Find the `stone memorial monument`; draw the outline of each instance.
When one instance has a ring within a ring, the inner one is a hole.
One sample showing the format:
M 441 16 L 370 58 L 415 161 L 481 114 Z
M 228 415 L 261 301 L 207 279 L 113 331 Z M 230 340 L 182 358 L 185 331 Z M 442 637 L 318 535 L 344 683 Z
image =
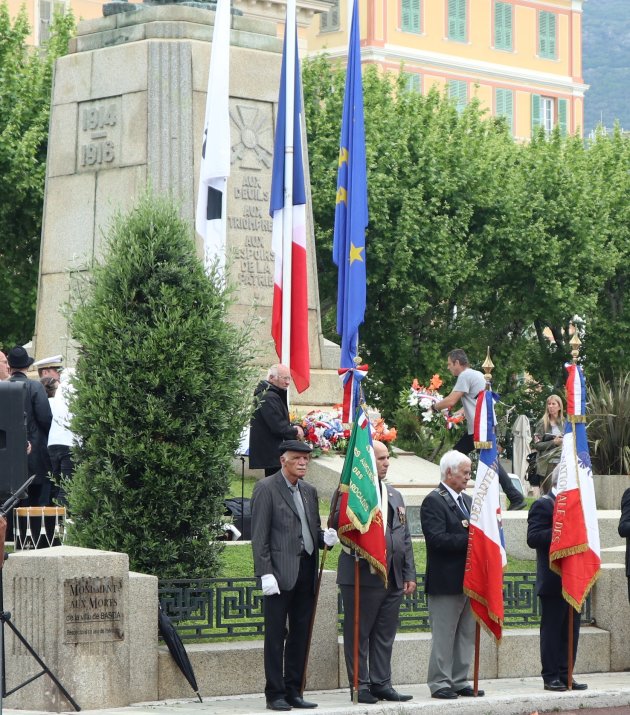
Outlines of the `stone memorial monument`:
M 57 60 L 53 87 L 34 348 L 36 356 L 63 353 L 70 365 L 76 354 L 62 309 L 78 276 L 103 256 L 103 237 L 113 212 L 130 209 L 149 184 L 154 191 L 172 195 L 181 204 L 181 214 L 193 227 L 214 16 L 211 5 L 197 2 L 149 6 L 114 1 L 105 7 L 106 17 L 79 23 L 77 35 L 71 42 L 69 54 Z M 269 211 L 274 132 L 282 47 L 278 20 L 283 17 L 285 4 L 279 0 L 233 2 L 230 57 L 231 176 L 228 185 L 228 259 L 231 263 L 230 275 L 238 290 L 231 315 L 235 322 L 253 321 L 253 338 L 261 348 L 260 367 L 278 361 L 270 334 L 274 258 L 271 249 L 271 221 Z M 303 405 L 319 405 L 339 402 L 342 396 L 337 375 L 338 347 L 322 338 L 315 254 L 309 195 L 307 219 L 309 287 L 308 299 L 311 387 L 298 398 Z M 330 9 L 324 0 L 298 1 L 298 22 L 309 23 L 314 11 Z M 201 238 L 197 236 L 199 256 L 202 252 Z
M 158 691 L 157 578 L 129 572 L 128 556 L 124 554 L 64 546 L 12 553 L 2 571 L 5 609 L 11 613 L 12 621 L 81 709 L 127 706 L 132 702 L 156 700 Z M 5 699 L 5 707 L 31 710 L 69 711 L 73 709 L 48 675 L 44 674 Z M 9 629 L 5 629 L 5 666 L 8 691 L 41 671 L 40 666 Z

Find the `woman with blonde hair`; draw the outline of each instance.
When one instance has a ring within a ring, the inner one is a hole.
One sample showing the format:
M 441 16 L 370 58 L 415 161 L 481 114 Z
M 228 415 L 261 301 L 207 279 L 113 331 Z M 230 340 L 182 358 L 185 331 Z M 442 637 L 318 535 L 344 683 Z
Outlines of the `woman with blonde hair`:
M 553 393 L 547 398 L 545 412 L 542 418 L 537 423 L 534 434 L 534 442 L 532 446 L 538 453 L 536 464 L 537 477 L 535 481 L 530 480 L 530 485 L 536 488 L 540 486 L 540 482 L 546 478 L 560 462 L 565 424 L 563 404 L 561 397 Z

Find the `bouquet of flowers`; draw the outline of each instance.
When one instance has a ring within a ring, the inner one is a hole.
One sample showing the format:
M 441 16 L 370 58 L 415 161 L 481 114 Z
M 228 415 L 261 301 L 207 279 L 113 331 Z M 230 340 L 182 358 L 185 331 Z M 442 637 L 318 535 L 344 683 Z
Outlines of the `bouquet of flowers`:
M 319 410 L 312 410 L 302 419 L 302 425 L 305 440 L 310 443 L 317 454 L 337 451 L 344 452 L 350 435 L 350 429 L 344 429 L 341 419 L 341 405 L 335 405 L 332 412 L 326 412 Z
M 430 423 L 436 418 L 441 420 L 442 416 L 440 412 L 435 412 L 431 409 L 433 404 L 437 403 L 443 399 L 443 395 L 439 393 L 439 388 L 443 385 L 443 381 L 438 374 L 434 374 L 426 387 L 420 384 L 416 377 L 413 381 L 407 399 L 407 403 L 418 410 L 424 423 Z M 460 424 L 464 419 L 463 415 L 453 416 L 446 414 L 445 416 L 447 429 L 450 429 Z

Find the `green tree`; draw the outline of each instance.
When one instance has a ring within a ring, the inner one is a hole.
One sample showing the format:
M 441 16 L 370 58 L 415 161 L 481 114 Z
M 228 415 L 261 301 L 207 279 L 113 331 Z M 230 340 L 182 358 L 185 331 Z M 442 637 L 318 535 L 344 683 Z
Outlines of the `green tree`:
M 437 370 L 444 376 L 445 352 L 454 347 L 463 347 L 478 367 L 490 345 L 496 368 L 493 374 L 495 387 L 505 398 L 513 391 L 518 399 L 518 376 L 525 372 L 544 385 L 561 384 L 563 363 L 569 354 L 567 340 L 569 325 L 576 315 L 587 324 L 586 355 L 617 370 L 620 364 L 606 358 L 605 342 L 594 339 L 590 325 L 603 324 L 599 332 L 611 341 L 613 330 L 625 335 L 630 326 L 625 313 L 624 291 L 628 246 L 628 143 L 619 135 L 588 148 L 579 137 L 562 137 L 557 129 L 547 137 L 542 131 L 526 144 L 515 143 L 503 120 L 486 116 L 474 99 L 460 114 L 449 100 L 432 89 L 427 95 L 404 91 L 404 78 L 381 74 L 372 66 L 363 71 L 370 218 L 366 237 L 368 301 L 365 323 L 360 332 L 362 357 L 371 365 L 371 378 L 365 388 L 371 401 L 390 415 L 395 408 L 400 391 L 416 376 L 424 380 Z M 339 129 L 344 90 L 344 72 L 321 57 L 304 64 L 304 88 L 320 288 L 326 335 L 335 341 L 336 270 L 331 261 Z M 608 305 L 612 300 L 618 324 L 612 329 Z M 623 342 L 615 353 L 623 356 Z
M 216 542 L 234 453 L 250 412 L 252 388 L 252 356 L 245 330 L 227 321 L 228 296 L 215 272 L 208 277 L 196 256 L 190 229 L 167 200 L 145 196 L 127 216 L 119 215 L 112 224 L 106 261 L 93 269 L 91 281 L 71 321 L 73 337 L 82 345 L 76 371 L 73 427 L 80 439 L 77 470 L 67 487 L 69 504 L 74 523 L 70 538 L 77 545 L 129 553 L 131 568 L 167 578 L 214 576 L 220 547 Z
M 39 51 L 25 44 L 30 31 L 24 6 L 12 24 L 6 1 L 0 4 L 0 259 L 3 267 L 0 273 L 0 293 L 3 303 L 0 319 L 0 339 L 6 346 L 27 341 L 33 335 L 38 270 L 52 76 L 55 59 L 67 52 L 68 41 L 74 29 L 74 20 L 71 14 L 55 15 L 49 40 Z

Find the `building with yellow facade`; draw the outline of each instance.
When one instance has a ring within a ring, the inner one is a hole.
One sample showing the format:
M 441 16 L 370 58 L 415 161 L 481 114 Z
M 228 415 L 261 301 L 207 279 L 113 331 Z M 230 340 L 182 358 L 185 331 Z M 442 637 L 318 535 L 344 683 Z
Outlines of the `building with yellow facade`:
M 8 0 L 8 6 L 11 18 L 16 17 L 21 7 L 25 8 L 32 32 L 28 39 L 28 45 L 39 45 L 48 39 L 51 24 L 54 12 L 65 12 L 71 8 L 76 20 L 98 18 L 103 16 L 102 5 L 109 0 Z
M 393 72 L 405 71 L 409 89 L 425 93 L 433 85 L 445 91 L 462 107 L 474 96 L 494 114 L 505 116 L 515 138 L 525 140 L 531 138 L 532 130 L 540 126 L 549 131 L 557 125 L 565 132 L 582 134 L 584 94 L 587 88 L 582 79 L 582 49 L 581 36 L 583 0 L 359 0 L 362 63 L 378 65 Z M 330 0 L 331 9 L 314 21 L 305 33 L 309 54 L 326 51 L 331 58 L 343 59 L 347 54 L 350 0 Z

